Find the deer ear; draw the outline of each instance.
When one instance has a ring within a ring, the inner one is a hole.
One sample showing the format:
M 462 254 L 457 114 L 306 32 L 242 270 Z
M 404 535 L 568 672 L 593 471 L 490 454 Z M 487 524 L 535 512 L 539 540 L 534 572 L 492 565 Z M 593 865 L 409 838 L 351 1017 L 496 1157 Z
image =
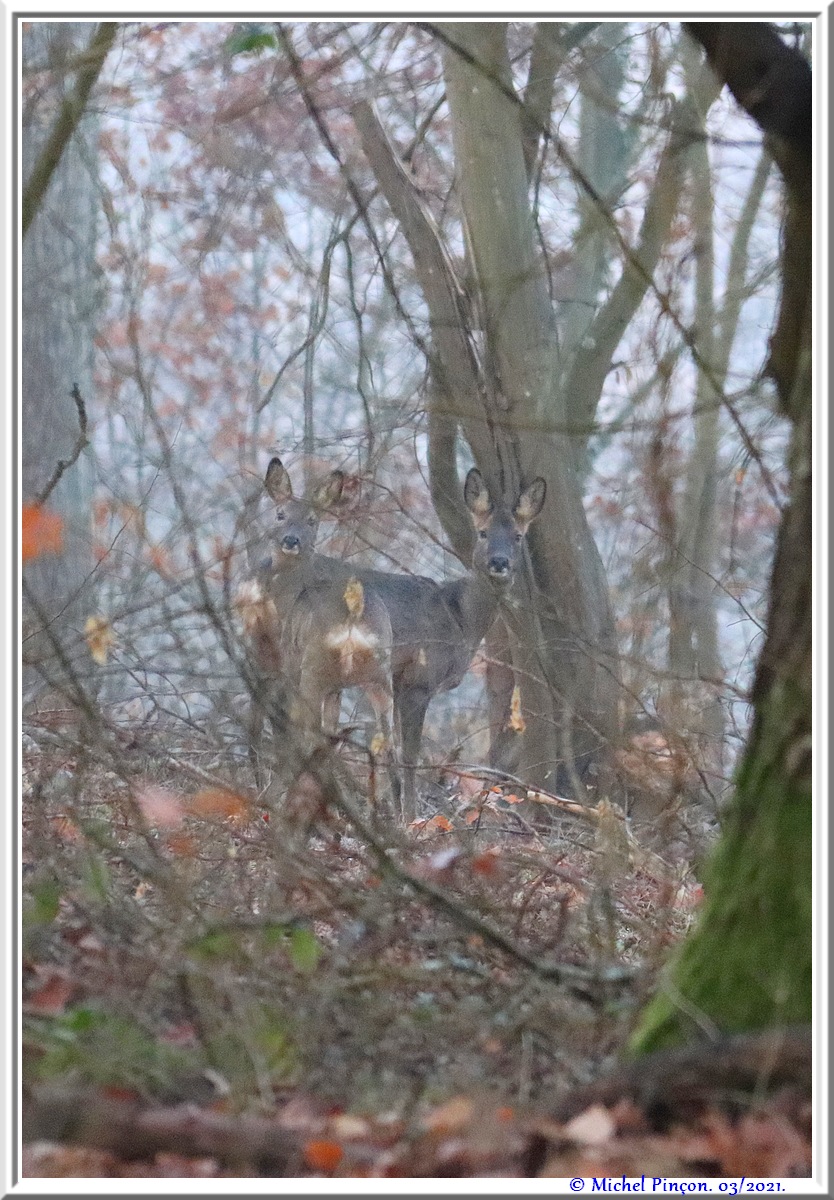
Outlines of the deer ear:
M 535 519 L 541 511 L 545 501 L 547 488 L 546 481 L 538 476 L 521 494 L 515 507 L 514 514 L 517 520 L 527 525 Z
M 480 472 L 474 466 L 467 474 L 464 486 L 464 499 L 471 513 L 477 517 L 486 517 L 493 511 L 493 504 L 486 485 Z
M 339 470 L 334 470 L 315 490 L 312 497 L 313 504 L 317 508 L 326 510 L 336 505 L 341 498 L 345 480 L 345 473 Z
M 292 498 L 292 485 L 287 471 L 278 457 L 273 457 L 268 465 L 264 482 L 267 493 L 277 503 L 282 503 Z

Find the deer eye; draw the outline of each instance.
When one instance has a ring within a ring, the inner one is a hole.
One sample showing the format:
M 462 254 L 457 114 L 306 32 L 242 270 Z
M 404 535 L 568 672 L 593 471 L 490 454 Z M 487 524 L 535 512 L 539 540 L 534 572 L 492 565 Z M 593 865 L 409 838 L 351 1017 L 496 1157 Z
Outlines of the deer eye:
M 310 515 L 307 520 L 308 525 L 313 526 L 316 524 L 316 518 L 314 515 Z
M 515 532 L 515 540 L 518 544 L 519 543 L 523 540 L 523 534 L 519 532 Z
M 480 540 L 486 540 L 488 535 L 486 530 L 478 530 L 478 536 Z
M 276 518 L 279 522 L 285 520 L 285 513 L 282 511 L 276 511 Z

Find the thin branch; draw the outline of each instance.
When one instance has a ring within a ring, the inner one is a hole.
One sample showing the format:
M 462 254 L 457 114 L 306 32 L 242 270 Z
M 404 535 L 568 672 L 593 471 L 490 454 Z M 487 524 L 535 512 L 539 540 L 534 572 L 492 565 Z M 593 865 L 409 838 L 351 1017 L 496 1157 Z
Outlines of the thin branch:
M 119 22 L 100 22 L 84 55 L 88 62 L 78 74 L 76 85 L 71 95 L 64 99 L 57 117 L 23 190 L 22 205 L 22 236 L 25 236 L 40 207 L 54 173 L 60 162 L 66 147 L 83 117 L 91 90 L 96 82 L 120 26 Z
M 476 934 L 534 972 L 538 976 L 569 987 L 579 997 L 592 1004 L 599 1004 L 608 996 L 608 988 L 621 986 L 633 977 L 634 972 L 628 967 L 594 968 L 559 962 L 544 962 L 499 930 L 455 901 L 444 891 L 427 880 L 413 875 L 399 864 L 397 855 L 378 838 L 358 809 L 347 797 L 320 752 L 314 752 L 305 765 L 305 769 L 315 776 L 328 804 L 348 817 L 374 855 L 381 872 L 406 886 L 419 897 L 447 915 L 458 925 Z
M 614 239 L 625 260 L 642 280 L 687 347 L 696 367 L 705 374 L 728 411 L 750 457 L 756 464 L 764 484 L 774 503 L 779 506 L 778 493 L 772 477 L 733 404 L 724 393 L 712 367 L 701 354 L 692 331 L 686 327 L 676 312 L 669 295 L 660 289 L 638 255 L 628 243 L 608 205 L 587 176 L 580 168 L 561 137 L 554 136 L 552 140 L 556 151 L 573 178 L 610 228 Z M 450 40 L 438 26 L 428 22 L 419 22 L 417 26 L 428 32 L 445 46 L 482 72 L 513 103 L 521 105 L 521 101 L 512 88 L 484 68 L 473 55 L 460 45 Z M 745 25 L 739 29 L 748 29 L 750 25 Z
M 563 33 L 549 21 L 537 22 L 532 46 L 528 78 L 524 94 L 522 124 L 524 157 L 528 180 L 532 179 L 540 138 L 547 138 L 550 124 L 550 113 L 556 74 L 570 52 L 598 28 L 601 22 L 579 22 Z
M 353 115 L 366 155 L 374 171 L 381 190 L 408 243 L 428 309 L 434 353 L 430 356 L 433 377 L 429 424 L 433 452 L 429 456 L 433 502 L 455 551 L 465 560 L 471 554 L 472 538 L 470 522 L 464 517 L 459 495 L 455 495 L 454 443 L 459 420 L 478 460 L 488 461 L 479 431 L 484 427 L 476 412 L 483 389 L 481 365 L 469 333 L 465 297 L 431 216 L 404 169 L 371 104 L 362 101 L 353 108 Z
M 36 497 L 36 503 L 43 505 L 52 492 L 65 472 L 76 462 L 84 448 L 89 444 L 86 408 L 77 383 L 74 383 L 71 390 L 71 395 L 75 403 L 79 420 L 79 434 L 69 459 L 59 460 L 51 478 L 45 487 Z
M 687 136 L 691 123 L 691 104 L 685 100 L 676 104 L 673 131 L 659 161 L 636 246 L 625 262 L 622 275 L 607 301 L 590 326 L 576 355 L 564 388 L 565 394 L 574 398 L 575 410 L 581 422 L 591 422 L 617 346 L 647 291 L 677 210 L 683 184 L 685 160 L 689 144 Z

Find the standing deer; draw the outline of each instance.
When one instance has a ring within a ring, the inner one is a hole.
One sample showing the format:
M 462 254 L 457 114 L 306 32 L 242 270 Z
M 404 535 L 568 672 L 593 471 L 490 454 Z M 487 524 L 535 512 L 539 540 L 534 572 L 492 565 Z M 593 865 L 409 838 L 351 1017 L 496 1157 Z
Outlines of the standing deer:
M 275 505 L 274 519 L 269 529 L 268 553 L 250 565 L 254 573 L 238 589 L 234 603 L 241 620 L 254 680 L 249 726 L 249 752 L 258 785 L 263 785 L 257 753 L 265 720 L 270 719 L 276 748 L 287 734 L 289 700 L 282 642 L 284 618 L 303 587 L 317 577 L 319 556 L 313 554 L 320 521 L 325 512 L 340 501 L 344 480 L 342 471 L 332 471 L 316 488 L 309 498 L 294 498 L 291 480 L 279 458 L 273 457 L 268 466 L 263 486 Z
M 377 735 L 372 744 L 375 753 L 385 751 L 395 806 L 400 804 L 400 785 L 395 766 L 390 618 L 383 602 L 372 592 L 366 595 L 362 584 L 341 561 L 313 553 L 321 515 L 341 498 L 344 474 L 334 470 L 307 500 L 294 498 L 289 475 L 278 457 L 272 459 L 267 469 L 264 487 L 276 506 L 275 519 L 269 535 L 269 553 L 257 563 L 255 576 L 241 585 L 236 598 L 256 678 L 249 731 L 250 752 L 258 783 L 262 783 L 256 751 L 266 716 L 271 722 L 275 745 L 290 745 L 295 730 L 308 737 L 322 730 L 323 720 L 328 734 L 336 731 L 341 690 L 355 686 L 364 687 L 376 716 Z
M 495 619 L 501 600 L 513 582 L 521 545 L 530 525 L 543 509 L 547 483 L 540 476 L 521 492 L 513 506 L 493 499 L 478 469 L 472 468 L 465 479 L 464 496 L 476 533 L 471 570 L 464 577 L 441 585 L 425 577 L 357 570 L 356 575 L 383 600 L 390 617 L 393 636 L 392 666 L 394 705 L 399 727 L 399 739 L 403 762 L 403 817 L 408 822 L 416 816 L 415 770 L 419 755 L 426 711 L 433 696 L 459 686 L 470 665 L 477 649 Z

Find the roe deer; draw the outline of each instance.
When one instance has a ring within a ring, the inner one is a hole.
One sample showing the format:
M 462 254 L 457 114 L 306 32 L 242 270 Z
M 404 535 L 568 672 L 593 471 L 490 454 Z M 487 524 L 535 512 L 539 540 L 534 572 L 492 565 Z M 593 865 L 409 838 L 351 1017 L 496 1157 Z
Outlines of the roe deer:
M 540 476 L 521 492 L 513 506 L 493 499 L 478 469 L 472 468 L 465 479 L 464 496 L 476 533 L 471 571 L 461 578 L 441 585 L 425 577 L 358 570 L 356 575 L 379 595 L 389 612 L 393 636 L 392 666 L 394 703 L 399 729 L 399 741 L 403 762 L 403 817 L 408 822 L 416 816 L 415 770 L 419 754 L 426 711 L 433 696 L 457 687 L 467 672 L 478 647 L 496 617 L 500 603 L 513 581 L 520 548 L 531 522 L 540 514 L 545 499 L 546 483 Z
M 249 569 L 254 573 L 237 588 L 234 604 L 241 620 L 254 682 L 249 724 L 249 753 L 258 786 L 263 782 L 257 753 L 265 720 L 270 719 L 276 747 L 287 732 L 288 708 L 287 678 L 282 641 L 284 619 L 299 592 L 316 577 L 318 557 L 313 552 L 321 517 L 341 499 L 344 477 L 342 471 L 333 471 L 316 487 L 309 498 L 294 498 L 291 480 L 279 458 L 273 457 L 268 466 L 263 485 L 276 507 L 268 538 L 268 553 L 264 556 L 262 544 Z
M 365 595 L 363 586 L 340 560 L 313 553 L 321 515 L 340 500 L 345 476 L 334 470 L 318 487 L 309 500 L 294 498 L 290 476 L 277 456 L 268 465 L 263 486 L 277 507 L 268 538 L 269 552 L 256 561 L 254 575 L 240 586 L 234 603 L 240 615 L 256 682 L 251 710 L 249 732 L 250 757 L 259 787 L 262 782 L 257 753 L 265 717 L 270 718 L 275 746 L 292 744 L 290 720 L 304 735 L 321 731 L 324 706 L 328 734 L 336 731 L 341 690 L 355 686 L 364 687 L 376 717 L 377 735 L 372 746 L 386 753 L 394 804 L 400 806 L 400 786 L 394 763 L 394 730 L 391 673 L 391 626 L 386 608 L 376 594 Z

